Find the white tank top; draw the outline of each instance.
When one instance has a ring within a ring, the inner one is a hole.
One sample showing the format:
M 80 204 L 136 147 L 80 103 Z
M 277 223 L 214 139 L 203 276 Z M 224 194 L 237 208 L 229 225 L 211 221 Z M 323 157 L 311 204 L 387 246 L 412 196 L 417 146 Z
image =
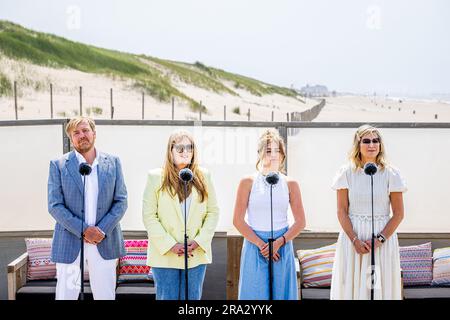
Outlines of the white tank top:
M 247 211 L 248 217 L 248 224 L 253 230 L 260 231 L 271 231 L 271 225 L 270 194 L 270 186 L 265 179 L 266 177 L 259 172 L 254 174 L 253 185 L 250 193 Z M 274 231 L 282 229 L 288 226 L 288 219 L 287 215 L 289 206 L 289 190 L 285 175 L 279 173 L 279 182 L 273 186 L 272 194 L 273 216 L 273 229 Z

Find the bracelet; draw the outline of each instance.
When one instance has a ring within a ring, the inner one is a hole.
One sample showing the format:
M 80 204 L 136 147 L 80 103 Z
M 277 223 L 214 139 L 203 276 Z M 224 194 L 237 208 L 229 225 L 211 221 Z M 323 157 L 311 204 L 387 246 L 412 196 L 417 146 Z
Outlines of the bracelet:
M 376 237 L 377 239 L 380 243 L 384 243 L 386 241 L 386 237 L 381 233 L 378 233 Z
M 352 244 L 354 244 L 354 243 L 357 238 L 357 236 L 355 236 L 352 240 Z
M 287 244 L 286 243 L 286 239 L 284 235 L 282 235 L 283 241 L 283 245 Z

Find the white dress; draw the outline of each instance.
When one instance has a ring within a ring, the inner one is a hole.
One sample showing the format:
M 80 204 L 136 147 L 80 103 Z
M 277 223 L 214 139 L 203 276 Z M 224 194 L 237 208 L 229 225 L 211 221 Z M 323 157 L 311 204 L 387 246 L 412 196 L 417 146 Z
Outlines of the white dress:
M 360 255 L 356 252 L 352 243 L 345 232 L 341 231 L 337 242 L 332 274 L 332 278 L 330 298 L 335 300 L 342 299 L 348 300 L 359 299 L 363 300 L 370 299 L 371 276 L 371 253 Z M 370 176 L 366 175 L 362 169 L 355 170 L 353 164 L 347 164 L 340 169 L 334 179 L 332 187 L 334 190 L 343 189 L 348 189 L 349 205 L 349 215 L 353 228 L 359 239 L 363 241 L 370 240 L 372 232 L 371 223 L 371 181 Z M 375 250 L 375 270 L 376 278 L 375 282 L 374 299 L 379 300 L 392 300 L 401 299 L 401 280 L 399 247 L 397 235 L 395 232 L 385 243 Z M 384 170 L 378 170 L 374 177 L 374 227 L 375 235 L 382 231 L 390 219 L 390 200 L 389 196 L 391 192 L 405 192 L 407 188 L 397 169 L 388 165 Z

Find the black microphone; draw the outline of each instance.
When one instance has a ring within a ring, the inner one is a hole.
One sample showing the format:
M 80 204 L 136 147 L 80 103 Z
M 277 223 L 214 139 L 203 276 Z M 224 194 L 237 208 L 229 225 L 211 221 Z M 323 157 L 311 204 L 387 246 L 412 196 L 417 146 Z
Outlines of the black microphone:
M 185 182 L 189 182 L 193 180 L 193 173 L 189 168 L 185 168 L 181 170 L 180 170 L 179 174 L 179 178 L 183 181 Z
M 79 167 L 79 173 L 83 176 L 88 175 L 92 172 L 92 168 L 88 163 L 84 162 L 85 163 L 81 163 Z
M 271 185 L 273 185 L 277 184 L 279 180 L 279 176 L 278 173 L 274 172 L 269 172 L 266 177 L 266 181 Z
M 373 175 L 377 172 L 377 166 L 373 163 L 366 163 L 364 166 L 364 170 L 365 174 L 372 176 Z

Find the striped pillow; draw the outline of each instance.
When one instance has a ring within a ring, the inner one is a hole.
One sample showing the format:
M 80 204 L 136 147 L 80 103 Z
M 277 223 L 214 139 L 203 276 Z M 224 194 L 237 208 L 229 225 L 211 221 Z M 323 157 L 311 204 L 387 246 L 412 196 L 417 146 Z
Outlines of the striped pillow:
M 432 249 L 431 242 L 419 245 L 400 247 L 400 260 L 401 268 L 403 271 L 403 282 L 404 286 L 409 286 L 430 285 L 432 281 Z
M 52 238 L 26 238 L 25 240 L 27 249 L 28 257 L 27 280 L 43 280 L 56 279 L 56 264 L 51 260 L 51 256 Z M 87 281 L 89 280 L 89 274 L 88 269 L 89 268 L 85 267 L 84 272 L 84 280 Z
M 435 249 L 433 256 L 433 276 L 432 285 L 443 286 L 450 286 L 450 246 L 445 248 Z
M 118 280 L 119 282 L 132 281 L 145 281 L 152 280 L 151 268 L 146 265 L 147 256 L 148 240 L 125 240 L 124 243 L 126 254 L 125 256 L 119 259 L 119 273 Z
M 25 240 L 28 256 L 27 280 L 39 280 L 56 279 L 56 264 L 51 261 L 51 252 L 52 238 L 27 238 Z
M 315 249 L 305 250 L 298 250 L 297 254 L 301 266 L 303 282 L 304 287 L 330 287 L 331 283 L 332 271 L 336 247 L 336 243 Z

